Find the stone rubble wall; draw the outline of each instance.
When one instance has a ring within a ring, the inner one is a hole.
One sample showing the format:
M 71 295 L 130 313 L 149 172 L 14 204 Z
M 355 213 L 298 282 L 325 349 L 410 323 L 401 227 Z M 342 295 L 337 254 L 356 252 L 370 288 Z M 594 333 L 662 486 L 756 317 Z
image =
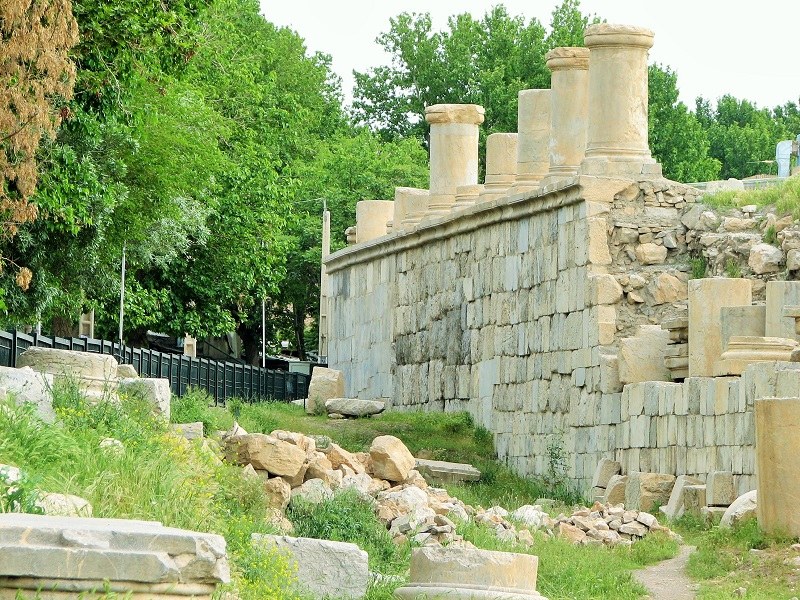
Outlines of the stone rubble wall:
M 572 475 L 587 489 L 599 458 L 616 456 L 627 472 L 635 470 L 704 476 L 712 470 L 732 470 L 744 492 L 753 484 L 752 394 L 739 398 L 747 386 L 736 379 L 693 378 L 682 384 L 671 383 L 664 366 L 646 383 L 624 386 L 619 377 L 618 355 L 643 324 L 659 330 L 661 322 L 686 312 L 687 286 L 705 227 L 732 227 L 729 217 L 698 204 L 699 190 L 663 179 L 635 181 L 581 176 L 543 190 L 539 196 L 521 194 L 487 202 L 428 221 L 410 231 L 396 233 L 336 252 L 326 262 L 332 288 L 329 365 L 345 372 L 348 396 L 368 399 L 389 398 L 394 409 L 465 410 L 493 433 L 498 456 L 522 475 L 546 473 L 548 444 L 562 442 Z M 716 242 L 726 249 L 738 233 L 720 234 Z M 785 270 L 758 274 L 760 281 L 786 277 Z M 793 243 L 792 227 L 784 226 L 781 240 Z M 719 261 L 706 256 L 710 274 L 719 271 Z M 767 215 L 753 224 L 778 221 Z M 707 398 L 717 397 L 710 411 Z

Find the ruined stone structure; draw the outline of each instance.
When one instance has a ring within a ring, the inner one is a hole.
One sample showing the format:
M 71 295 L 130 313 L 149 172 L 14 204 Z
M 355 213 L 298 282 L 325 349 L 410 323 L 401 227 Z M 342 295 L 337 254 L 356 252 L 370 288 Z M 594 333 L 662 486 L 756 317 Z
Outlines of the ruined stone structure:
M 663 179 L 647 145 L 647 52 L 653 41 L 652 31 L 602 23 L 586 29 L 586 49 L 556 49 L 548 55 L 554 89 L 520 91 L 518 135 L 496 139 L 491 146 L 484 189 L 477 190 L 472 164 L 482 112 L 478 106 L 442 105 L 428 109 L 428 122 L 458 129 L 460 136 L 431 146 L 431 190 L 426 214 L 404 219 L 404 229 L 336 252 L 325 262 L 331 285 L 332 325 L 328 364 L 345 372 L 348 397 L 389 400 L 394 409 L 465 410 L 493 433 L 498 455 L 522 475 L 547 472 L 547 446 L 561 442 L 570 459 L 570 473 L 588 489 L 598 461 L 605 457 L 620 461 L 624 473 L 643 471 L 704 477 L 714 471 L 731 472 L 740 492 L 755 486 L 754 403 L 757 398 L 786 396 L 785 386 L 800 384 L 800 363 L 773 362 L 778 352 L 788 359 L 797 336 L 791 306 L 800 305 L 800 282 L 771 281 L 792 272 L 791 252 L 800 253 L 800 233 L 787 224 L 775 228 L 781 248 L 763 243 L 763 226 L 781 224 L 774 215 L 755 220 L 751 211 L 722 216 L 700 205 L 698 189 Z M 690 278 L 727 272 L 733 259 L 748 279 Z M 515 180 L 509 183 L 509 162 L 516 141 Z M 722 358 L 733 338 L 734 362 Z

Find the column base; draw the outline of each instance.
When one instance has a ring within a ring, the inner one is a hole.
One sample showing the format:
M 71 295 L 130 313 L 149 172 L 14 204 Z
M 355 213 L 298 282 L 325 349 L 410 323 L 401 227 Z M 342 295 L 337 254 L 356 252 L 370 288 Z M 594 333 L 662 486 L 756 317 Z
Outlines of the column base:
M 455 195 L 443 194 L 430 195 L 428 207 L 423 220 L 424 221 L 437 218 L 449 214 L 452 210 L 453 206 L 455 203 Z
M 432 585 L 408 584 L 394 591 L 395 597 L 404 600 L 530 600 L 548 600 L 535 591 L 524 590 L 514 591 L 490 587 L 483 588 L 461 587 L 455 587 Z
M 651 158 L 638 158 L 632 159 L 627 157 L 611 156 L 596 156 L 585 158 L 580 165 L 579 174 L 584 175 L 614 177 L 625 177 L 635 179 L 656 179 L 662 177 L 662 169 L 660 164 Z

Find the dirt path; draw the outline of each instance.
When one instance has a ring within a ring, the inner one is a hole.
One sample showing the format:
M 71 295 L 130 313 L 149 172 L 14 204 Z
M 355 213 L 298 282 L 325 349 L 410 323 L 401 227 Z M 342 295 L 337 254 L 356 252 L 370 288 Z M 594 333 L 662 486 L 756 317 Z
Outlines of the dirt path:
M 681 546 L 679 553 L 676 557 L 656 564 L 634 572 L 635 578 L 648 589 L 652 600 L 694 600 L 696 596 L 695 592 L 696 586 L 685 573 L 685 567 L 689 556 L 695 548 L 690 546 Z

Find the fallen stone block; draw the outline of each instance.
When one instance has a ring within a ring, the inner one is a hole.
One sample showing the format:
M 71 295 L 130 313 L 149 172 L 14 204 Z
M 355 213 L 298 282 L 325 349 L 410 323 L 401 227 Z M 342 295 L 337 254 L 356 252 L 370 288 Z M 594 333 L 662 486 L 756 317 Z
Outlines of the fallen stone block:
M 355 544 L 316 539 L 257 534 L 252 534 L 252 543 L 257 547 L 276 549 L 287 557 L 296 569 L 298 591 L 316 598 L 331 596 L 355 599 L 364 598 L 369 581 L 368 555 Z
M 684 514 L 690 514 L 699 518 L 702 514 L 702 509 L 707 506 L 706 499 L 706 485 L 688 485 L 684 487 Z
M 661 329 L 659 325 L 641 325 L 638 330 L 636 336 L 620 340 L 620 349 L 618 355 L 619 375 L 620 381 L 624 384 L 651 381 L 672 381 L 671 374 L 664 364 L 664 358 L 669 339 L 669 332 Z
M 47 348 L 31 347 L 21 354 L 17 360 L 17 367 L 31 367 L 34 371 L 51 374 L 57 382 L 75 382 L 89 399 L 96 400 L 111 399 L 115 398 L 118 386 L 117 375 L 118 362 L 112 355 Z
M 48 598 L 91 597 L 97 589 L 115 595 L 170 600 L 181 596 L 210 599 L 219 583 L 228 583 L 230 576 L 226 556 L 225 540 L 221 536 L 165 527 L 158 522 L 60 517 L 8 513 L 0 516 L 0 597 L 37 596 L 40 590 L 47 590 Z
M 344 376 L 342 372 L 338 370 L 321 367 L 315 367 L 312 372 L 311 379 L 309 383 L 308 396 L 305 409 L 308 414 L 325 413 L 325 401 L 335 398 L 343 398 L 345 395 L 345 385 Z
M 290 479 L 296 478 L 304 467 L 306 459 L 306 453 L 300 447 L 268 435 L 255 433 L 239 436 L 232 436 L 226 440 L 225 455 L 227 460 L 243 465 L 250 463 L 257 470 L 265 470 L 272 474 Z
M 57 493 L 45 492 L 40 494 L 35 504 L 45 515 L 67 517 L 92 517 L 93 511 L 93 507 L 89 501 L 81 497 L 73 495 L 68 495 Z
M 628 476 L 625 492 L 625 507 L 629 510 L 640 510 L 649 512 L 654 510 L 656 506 L 667 505 L 676 479 L 674 475 L 657 473 L 632 472 Z
M 610 478 L 603 502 L 602 503 L 612 505 L 625 504 L 626 499 L 625 498 L 628 476 L 626 475 L 614 475 Z
M 385 435 L 374 439 L 369 451 L 372 462 L 373 475 L 377 478 L 395 482 L 404 481 L 415 466 L 416 460 L 400 439 L 393 436 Z
M 619 462 L 606 458 L 602 458 L 599 462 L 595 470 L 592 482 L 592 487 L 607 488 L 610 480 L 612 476 L 617 475 L 621 473 L 621 465 Z
M 52 406 L 52 391 L 54 384 L 53 375 L 34 371 L 31 367 L 18 368 L 0 367 L 0 386 L 6 390 L 7 394 L 14 398 L 16 405 L 31 404 L 35 406 L 37 416 L 45 422 L 52 424 L 55 420 L 55 413 Z
M 734 489 L 733 473 L 729 471 L 714 471 L 708 475 L 706 483 L 706 498 L 708 506 L 718 506 L 727 507 L 735 500 L 736 496 Z
M 202 422 L 196 422 L 192 423 L 173 424 L 169 427 L 174 433 L 188 440 L 199 439 L 203 438 L 204 434 L 204 426 Z M 241 464 L 247 464 L 246 462 Z
M 291 499 L 293 502 L 298 499 L 311 504 L 318 504 L 333 497 L 333 493 L 330 487 L 326 485 L 324 481 L 320 479 L 309 479 L 299 486 L 291 490 Z
M 122 378 L 119 382 L 119 391 L 125 393 L 132 395 L 137 395 L 149 403 L 153 408 L 153 412 L 168 422 L 170 417 L 171 395 L 171 388 L 169 380 L 161 378 L 143 378 L 135 377 L 133 378 Z
M 724 512 L 720 522 L 720 527 L 732 527 L 745 521 L 752 518 L 756 518 L 757 504 L 757 490 L 752 490 L 738 497 Z
M 424 600 L 438 598 L 450 598 L 454 600 L 480 599 L 525 600 L 545 600 L 536 590 L 538 567 L 538 557 L 532 555 L 482 550 L 460 547 L 441 547 L 429 546 L 412 550 L 409 582 L 395 591 L 395 596 L 401 600 Z
M 466 481 L 476 481 L 480 480 L 481 472 L 473 466 L 469 464 L 448 462 L 423 459 L 416 459 L 416 470 L 420 473 L 431 483 L 441 483 L 445 484 Z
M 351 398 L 333 398 L 325 402 L 325 407 L 328 414 L 340 414 L 344 416 L 355 417 L 363 417 L 378 414 L 384 411 L 386 406 L 384 402 L 380 401 L 355 399 Z
M 660 511 L 670 519 L 675 519 L 679 518 L 683 515 L 685 508 L 685 487 L 691 485 L 701 485 L 702 483 L 699 479 L 685 475 L 681 475 L 677 477 L 668 501 L 666 505 L 660 507 Z
M 117 377 L 121 378 L 135 378 L 140 377 L 136 370 L 134 366 L 130 364 L 119 364 L 117 368 Z

